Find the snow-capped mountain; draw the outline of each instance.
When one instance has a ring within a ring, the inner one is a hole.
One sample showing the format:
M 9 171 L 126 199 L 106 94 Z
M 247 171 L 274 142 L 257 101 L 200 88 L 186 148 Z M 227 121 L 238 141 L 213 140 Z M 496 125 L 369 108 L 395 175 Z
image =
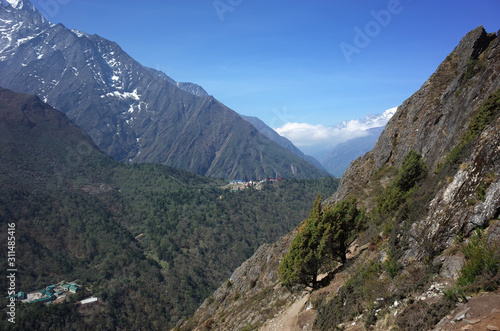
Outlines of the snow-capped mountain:
M 9 5 L 15 9 L 22 9 L 24 5 L 24 1 L 22 0 L 1 0 L 1 4 L 5 6 Z
M 368 130 L 372 128 L 384 127 L 392 117 L 397 110 L 397 107 L 395 107 L 385 111 L 384 113 L 380 114 L 368 114 L 365 118 L 345 121 L 333 127 L 333 128 L 338 129 L 349 129 L 354 128 L 358 130 Z
M 386 110 L 383 114 L 372 114 L 368 115 L 363 119 L 346 121 L 336 126 L 335 129 L 341 131 L 350 131 L 350 135 L 354 132 L 359 131 L 359 137 L 348 139 L 336 145 L 332 148 L 326 151 L 322 151 L 322 155 L 318 158 L 325 169 L 334 176 L 341 177 L 352 161 L 363 155 L 372 149 L 385 126 L 389 121 L 397 110 L 397 107 Z
M 300 148 L 304 152 L 318 159 L 324 168 L 334 175 L 340 177 L 345 170 L 353 160 L 371 150 L 382 130 L 395 113 L 398 107 L 387 110 L 381 114 L 371 114 L 362 119 L 357 119 L 345 121 L 336 125 L 326 126 L 321 124 L 315 125 L 304 123 L 287 123 L 280 128 L 275 129 L 280 135 L 287 138 Z
M 132 162 L 156 162 L 181 168 L 203 175 L 243 179 L 249 179 L 279 176 L 284 177 L 319 177 L 325 173 L 269 140 L 236 113 L 210 96 L 199 86 L 189 83 L 178 83 L 164 73 L 143 66 L 132 58 L 117 44 L 101 37 L 70 29 L 61 24 L 54 25 L 45 19 L 28 0 L 0 0 L 0 86 L 19 92 L 36 94 L 44 101 L 63 112 L 78 125 L 86 130 L 100 148 L 117 160 Z
M 20 45 L 32 39 L 50 27 L 51 24 L 40 14 L 30 2 L 22 0 L 0 0 L 0 54 L 2 54 L 1 61 L 5 61 L 5 58 L 15 50 Z

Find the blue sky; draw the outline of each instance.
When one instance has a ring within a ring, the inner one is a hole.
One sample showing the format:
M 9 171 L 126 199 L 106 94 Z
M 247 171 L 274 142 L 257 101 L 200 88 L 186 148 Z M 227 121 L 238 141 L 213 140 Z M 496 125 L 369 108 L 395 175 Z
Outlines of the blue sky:
M 457 0 L 316 0 L 307 2 L 302 0 L 172 0 L 151 1 L 107 0 L 31 0 L 54 23 L 62 23 L 69 28 L 96 34 L 116 42 L 127 52 L 142 64 L 163 71 L 177 81 L 189 81 L 200 85 L 222 102 L 239 113 L 259 117 L 275 129 L 289 122 L 306 123 L 313 125 L 334 125 L 345 120 L 361 118 L 371 113 L 381 113 L 400 104 L 420 87 L 458 43 L 467 32 L 482 24 L 489 33 L 500 30 L 500 0 L 461 1 Z

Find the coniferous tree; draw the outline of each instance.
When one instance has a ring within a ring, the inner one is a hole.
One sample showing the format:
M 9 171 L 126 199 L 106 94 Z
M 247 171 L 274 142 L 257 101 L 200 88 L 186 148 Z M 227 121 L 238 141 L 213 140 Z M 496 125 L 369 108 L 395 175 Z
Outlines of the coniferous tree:
M 321 196 L 318 195 L 309 216 L 300 228 L 299 232 L 292 241 L 289 251 L 284 258 L 279 269 L 281 281 L 284 286 L 289 287 L 297 283 L 314 288 L 317 286 L 317 278 L 320 268 L 326 261 L 340 259 L 341 263 L 346 263 L 346 253 L 350 243 L 349 239 L 351 238 L 353 232 L 361 223 L 364 217 L 364 212 L 359 210 L 355 199 L 350 199 L 344 200 L 336 204 L 332 207 L 325 207 L 324 211 L 321 202 Z
M 339 259 L 343 265 L 346 261 L 346 256 L 348 248 L 352 241 L 351 238 L 353 232 L 363 223 L 365 212 L 357 208 L 357 200 L 353 198 L 350 198 L 339 202 L 332 207 L 327 209 L 324 213 L 323 220 L 323 238 L 325 247 L 324 252 L 325 257 L 332 259 Z
M 321 256 L 319 245 L 321 240 L 321 227 L 322 219 L 321 196 L 318 195 L 308 218 L 303 224 L 295 238 L 293 239 L 288 253 L 283 260 L 279 268 L 280 276 L 283 285 L 288 287 L 298 283 L 308 286 L 316 287 L 317 278 Z

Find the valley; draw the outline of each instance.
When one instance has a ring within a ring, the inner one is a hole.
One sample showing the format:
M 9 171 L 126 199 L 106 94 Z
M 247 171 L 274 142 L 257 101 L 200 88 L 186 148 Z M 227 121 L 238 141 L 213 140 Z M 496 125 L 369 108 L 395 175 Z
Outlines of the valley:
M 339 179 L 331 178 L 304 180 L 288 179 L 277 182 L 264 182 L 259 190 L 251 188 L 236 193 L 222 188 L 227 180 L 204 177 L 181 170 L 157 164 L 125 164 L 115 161 L 101 152 L 86 133 L 74 124 L 62 113 L 42 102 L 38 97 L 0 89 L 1 162 L 0 167 L 0 219 L 3 225 L 15 224 L 16 242 L 17 291 L 27 291 L 54 283 L 61 279 L 73 279 L 103 301 L 96 309 L 78 307 L 67 304 L 45 306 L 41 304 L 18 305 L 16 326 L 23 329 L 66 328 L 86 329 L 93 323 L 131 328 L 147 325 L 154 330 L 163 325 L 173 326 L 180 319 L 189 314 L 242 262 L 261 244 L 271 242 L 294 227 L 306 214 L 307 207 L 317 193 L 334 194 Z M 3 267 L 7 271 L 7 259 L 2 259 Z M 2 329 L 9 329 L 12 325 L 2 323 Z M 8 289 L 6 277 L 0 284 Z M 38 320 L 40 315 L 46 316 L 43 324 Z M 2 242 L 6 242 L 6 233 L 2 232 Z
M 0 265 L 7 277 L 0 277 L 1 330 L 167 330 L 180 331 L 249 330 L 500 330 L 500 36 L 479 26 L 467 32 L 422 85 L 395 108 L 335 126 L 294 122 L 296 118 L 281 116 L 282 127 L 274 130 L 257 117 L 240 115 L 195 83 L 179 82 L 160 71 L 141 64 L 112 40 L 51 22 L 28 0 L 0 0 L 0 228 L 0 241 L 7 248 Z M 294 110 L 299 108 L 293 87 L 299 84 L 310 102 L 297 121 L 310 121 L 319 106 L 312 100 L 330 92 L 341 98 L 354 80 L 369 80 L 382 97 L 395 92 L 378 89 L 392 79 L 367 74 L 365 65 L 355 63 L 368 56 L 359 50 L 347 65 L 365 75 L 350 79 L 336 62 L 337 75 L 322 67 L 295 67 L 274 88 L 287 91 Z M 293 59 L 295 50 L 304 56 L 316 39 L 299 34 L 308 43 L 271 61 L 252 53 L 250 71 L 262 66 L 269 70 Z M 249 3 L 231 7 L 226 24 L 246 29 L 249 44 L 256 41 L 250 37 L 275 19 L 262 25 L 235 21 L 244 10 L 257 10 Z M 212 86 L 221 84 L 243 99 L 264 89 L 265 78 L 245 82 L 248 92 L 214 80 Z M 291 130 L 305 146 L 324 151 L 315 157 L 306 154 L 277 132 Z M 240 57 L 223 64 L 235 77 L 247 70 Z M 395 30 L 384 24 L 383 35 L 370 35 L 374 53 L 381 52 L 377 45 Z M 179 39 L 169 50 L 193 60 L 188 44 Z M 207 41 L 205 65 L 211 67 L 212 44 L 221 45 L 215 32 Z M 374 98 L 370 90 L 345 97 L 350 101 Z M 205 23 L 210 21 L 194 5 L 189 14 Z M 347 88 L 334 91 L 328 83 L 333 75 Z M 311 70 L 322 87 L 301 80 Z M 194 27 L 184 25 L 170 34 L 182 36 Z M 165 2 L 157 8 L 175 12 L 181 8 Z M 345 142 L 332 149 L 329 144 L 336 135 Z M 264 44 L 274 39 L 259 34 L 257 39 Z M 397 78 L 400 85 L 415 77 Z M 339 5 L 321 1 L 323 8 Z M 370 20 L 384 14 L 370 12 Z

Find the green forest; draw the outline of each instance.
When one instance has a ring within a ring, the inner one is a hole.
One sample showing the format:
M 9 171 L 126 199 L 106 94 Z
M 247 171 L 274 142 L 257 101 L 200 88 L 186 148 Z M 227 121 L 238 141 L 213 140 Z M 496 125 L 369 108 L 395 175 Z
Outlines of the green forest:
M 49 152 L 38 156 L 37 172 L 31 170 L 34 161 L 25 161 L 24 156 L 17 156 L 16 161 L 24 171 L 13 171 L 4 165 L 0 172 L 3 185 L 0 191 L 0 225 L 7 230 L 8 223 L 16 223 L 17 291 L 29 292 L 63 280 L 74 281 L 84 286 L 85 294 L 98 296 L 102 301 L 91 308 L 74 305 L 70 302 L 50 305 L 17 303 L 15 326 L 2 319 L 1 329 L 67 330 L 72 329 L 163 329 L 171 326 L 194 311 L 232 272 L 262 244 L 271 242 L 288 232 L 307 217 L 307 211 L 317 194 L 329 196 L 337 189 L 338 179 L 290 180 L 264 184 L 260 190 L 250 188 L 236 193 L 223 188 L 226 180 L 206 178 L 173 168 L 151 164 L 127 165 L 113 161 L 98 152 L 91 150 L 68 167 L 67 159 L 60 149 L 52 146 L 57 153 Z M 0 301 L 5 315 L 7 301 L 5 292 Z M 7 288 L 7 279 L 1 279 L 1 289 Z M 54 159 L 60 163 L 58 168 L 49 166 Z M 6 259 L 2 258 L 2 269 L 7 270 Z

